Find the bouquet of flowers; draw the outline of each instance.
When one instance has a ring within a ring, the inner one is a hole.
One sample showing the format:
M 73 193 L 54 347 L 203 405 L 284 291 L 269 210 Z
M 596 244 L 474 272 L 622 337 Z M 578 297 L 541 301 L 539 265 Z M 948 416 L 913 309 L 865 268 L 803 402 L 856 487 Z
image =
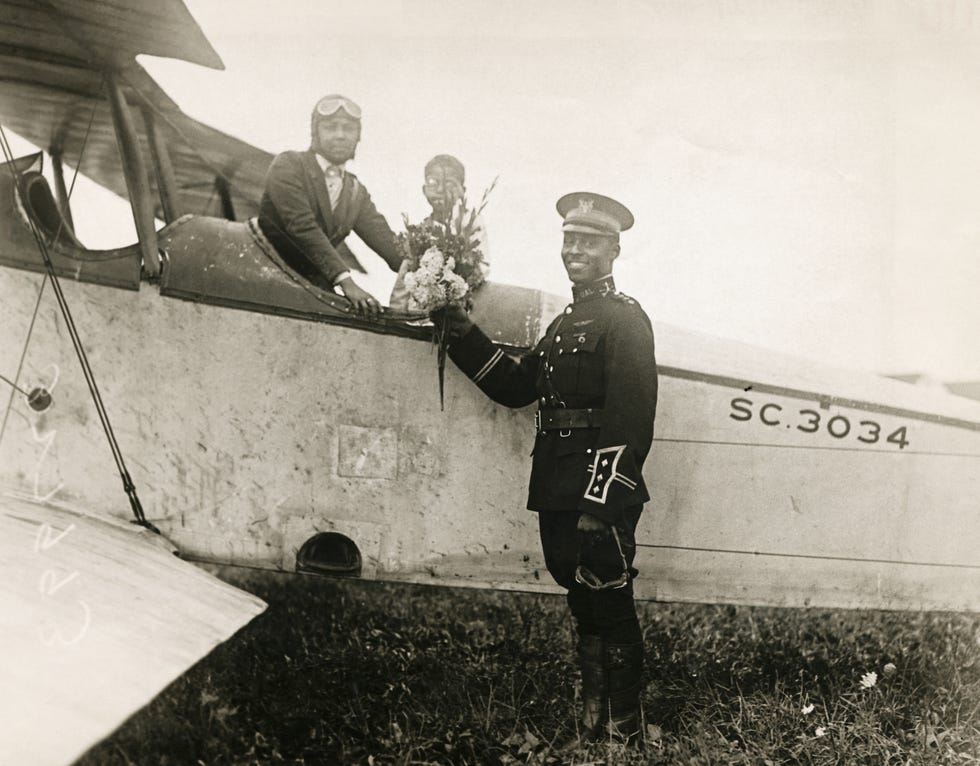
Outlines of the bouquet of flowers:
M 481 249 L 479 216 L 485 207 L 490 193 L 496 184 L 496 178 L 489 188 L 484 191 L 479 208 L 468 209 L 465 198 L 458 200 L 444 221 L 431 217 L 412 225 L 404 215 L 405 232 L 398 235 L 407 263 L 404 284 L 408 297 L 408 309 L 428 313 L 453 305 L 460 306 L 467 310 L 472 309 L 472 292 L 485 282 L 489 268 Z M 437 363 L 441 408 L 444 400 L 444 375 L 447 341 L 446 322 L 436 321 L 433 338 L 438 350 Z

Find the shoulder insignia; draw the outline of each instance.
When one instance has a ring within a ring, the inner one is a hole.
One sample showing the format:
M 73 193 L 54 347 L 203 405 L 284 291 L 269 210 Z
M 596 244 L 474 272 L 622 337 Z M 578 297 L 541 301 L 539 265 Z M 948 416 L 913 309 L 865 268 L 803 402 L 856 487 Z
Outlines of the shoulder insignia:
M 625 304 L 630 305 L 639 305 L 637 301 L 631 297 L 621 292 L 617 291 L 618 292 L 613 293 L 613 297 Z

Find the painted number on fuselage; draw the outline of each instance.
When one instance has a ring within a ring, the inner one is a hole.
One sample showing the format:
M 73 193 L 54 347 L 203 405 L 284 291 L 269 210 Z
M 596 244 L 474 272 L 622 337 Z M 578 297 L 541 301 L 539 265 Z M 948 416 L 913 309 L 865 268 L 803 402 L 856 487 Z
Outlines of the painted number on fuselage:
M 897 446 L 900 450 L 909 445 L 907 438 L 907 426 L 903 425 L 884 435 L 882 426 L 879 422 L 869 419 L 853 420 L 839 413 L 825 418 L 826 414 L 810 408 L 801 408 L 790 414 L 790 410 L 775 402 L 760 403 L 756 410 L 756 403 L 746 397 L 737 397 L 730 400 L 731 411 L 728 417 L 740 422 L 750 422 L 754 417 L 767 427 L 781 426 L 812 435 L 824 429 L 833 438 L 841 440 L 851 438 L 866 444 L 875 444 L 882 441 Z

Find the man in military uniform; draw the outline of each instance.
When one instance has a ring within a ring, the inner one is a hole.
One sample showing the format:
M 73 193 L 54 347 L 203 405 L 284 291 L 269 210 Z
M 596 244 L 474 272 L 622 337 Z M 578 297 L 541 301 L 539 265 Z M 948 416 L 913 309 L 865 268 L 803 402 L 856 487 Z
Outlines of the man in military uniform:
M 493 400 L 513 408 L 538 403 L 528 508 L 538 512 L 541 541 L 549 573 L 568 591 L 567 600 L 576 624 L 584 706 L 581 729 L 569 747 L 612 734 L 638 746 L 643 744 L 639 708 L 643 652 L 641 634 L 633 598 L 635 531 L 642 507 L 649 497 L 641 471 L 652 442 L 657 395 L 657 374 L 651 321 L 636 301 L 616 291 L 611 270 L 620 251 L 619 235 L 633 224 L 633 215 L 619 202 L 597 194 L 575 193 L 563 196 L 556 205 L 564 220 L 562 258 L 572 286 L 573 300 L 553 322 L 533 350 L 518 360 L 505 355 L 461 310 L 448 310 L 452 334 L 448 355 Z
M 326 290 L 340 289 L 361 315 L 376 316 L 380 313 L 380 302 L 356 284 L 351 275 L 352 270 L 365 271 L 344 241 L 352 230 L 385 260 L 391 270 L 398 271 L 404 256 L 387 221 L 377 210 L 364 186 L 344 165 L 354 156 L 361 134 L 361 109 L 342 95 L 328 95 L 318 101 L 311 116 L 311 148 L 305 152 L 289 151 L 275 156 L 268 170 L 258 218 L 259 228 L 287 264 L 304 277 Z

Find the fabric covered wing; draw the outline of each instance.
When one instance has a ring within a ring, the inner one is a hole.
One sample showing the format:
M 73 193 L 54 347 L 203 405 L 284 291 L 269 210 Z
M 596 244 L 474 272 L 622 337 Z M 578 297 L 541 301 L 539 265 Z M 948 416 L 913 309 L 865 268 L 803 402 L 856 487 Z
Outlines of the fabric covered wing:
M 177 182 L 181 214 L 223 215 L 221 187 L 228 189 L 237 220 L 255 215 L 271 154 L 207 126 L 185 115 L 133 58 L 138 53 L 175 57 L 221 68 L 221 63 L 180 0 L 129 0 L 125 2 L 60 1 L 44 4 L 0 0 L 0 120 L 5 126 L 82 173 L 124 198 L 128 197 L 108 101 L 103 71 L 114 71 L 133 113 L 154 192 L 157 197 L 147 133 L 152 121 L 169 150 Z
M 177 558 L 164 538 L 138 527 L 9 496 L 0 496 L 0 646 L 4 660 L 0 667 L 0 764 L 69 764 L 112 731 L 194 663 L 264 610 L 264 603 Z
M 51 0 L 41 3 L 36 0 L 3 0 L 0 4 L 0 42 L 10 46 L 32 46 L 30 51 L 55 56 L 80 58 L 115 69 L 129 63 L 139 53 L 179 59 L 222 70 L 222 62 L 181 0 Z

